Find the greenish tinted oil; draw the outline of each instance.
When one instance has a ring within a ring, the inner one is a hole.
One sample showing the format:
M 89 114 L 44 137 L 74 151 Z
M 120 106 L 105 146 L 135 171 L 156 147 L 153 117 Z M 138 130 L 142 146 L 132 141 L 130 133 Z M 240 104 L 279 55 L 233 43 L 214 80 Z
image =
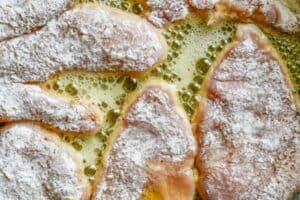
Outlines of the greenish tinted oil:
M 207 26 L 204 24 L 196 24 L 201 31 L 197 38 L 193 38 L 194 44 L 196 46 L 198 42 L 198 48 L 202 49 L 202 52 L 200 52 L 195 56 L 190 64 L 191 69 L 188 77 L 188 81 L 183 84 L 182 87 L 178 87 L 179 91 L 178 93 L 184 109 L 189 117 L 192 117 L 201 98 L 199 94 L 199 91 L 201 88 L 202 83 L 206 75 L 217 56 L 224 48 L 228 44 L 233 40 L 233 36 L 235 32 L 236 28 L 233 24 L 227 24 L 219 26 L 211 27 Z M 213 40 L 211 36 L 215 37 Z M 191 46 L 188 44 L 188 48 Z M 201 35 L 204 33 L 206 35 Z
M 177 24 L 179 25 L 172 26 L 167 29 L 163 31 L 163 35 L 165 38 L 170 49 L 169 50 L 166 61 L 159 66 L 151 72 L 151 75 L 155 77 L 159 77 L 166 81 L 171 82 L 177 82 L 181 80 L 180 75 L 175 72 L 174 67 L 175 63 L 176 65 L 176 60 L 182 52 L 182 48 L 186 45 L 185 39 L 186 37 L 191 31 L 192 26 L 188 23 L 185 23 L 181 24 Z
M 281 33 L 276 33 L 272 32 L 270 33 L 266 33 L 266 34 L 270 41 L 286 63 L 291 78 L 293 83 L 294 83 L 294 87 L 299 97 L 300 93 L 300 35 L 292 35 Z

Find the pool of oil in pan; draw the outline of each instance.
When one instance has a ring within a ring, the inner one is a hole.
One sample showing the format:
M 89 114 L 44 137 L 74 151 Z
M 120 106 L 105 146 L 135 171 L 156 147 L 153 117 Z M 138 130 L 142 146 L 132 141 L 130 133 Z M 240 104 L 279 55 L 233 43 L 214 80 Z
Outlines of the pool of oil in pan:
M 229 43 L 233 40 L 233 36 L 236 29 L 234 23 L 227 23 L 208 26 L 203 22 L 195 17 L 191 16 L 186 20 L 168 27 L 162 31 L 170 48 L 166 60 L 158 67 L 145 77 L 140 79 L 129 77 L 106 75 L 99 73 L 73 72 L 65 72 L 57 75 L 42 85 L 48 91 L 59 95 L 71 97 L 80 100 L 86 100 L 95 102 L 105 115 L 105 122 L 100 132 L 93 136 L 77 138 L 73 138 L 68 136 L 62 136 L 62 139 L 74 147 L 83 156 L 84 172 L 88 179 L 92 182 L 94 179 L 98 164 L 105 149 L 108 138 L 115 128 L 124 102 L 124 98 L 129 95 L 138 88 L 147 80 L 153 78 L 161 79 L 176 86 L 178 90 L 178 96 L 188 116 L 191 117 L 201 97 L 197 94 L 200 88 L 205 75 L 214 60 L 220 51 Z M 292 36 L 284 34 L 269 32 L 267 35 L 271 42 L 279 52 L 286 62 L 295 85 L 296 91 L 300 95 L 300 60 L 298 55 L 300 55 L 300 36 Z M 119 8 L 143 16 L 144 6 L 134 1 L 100 0 L 100 3 Z

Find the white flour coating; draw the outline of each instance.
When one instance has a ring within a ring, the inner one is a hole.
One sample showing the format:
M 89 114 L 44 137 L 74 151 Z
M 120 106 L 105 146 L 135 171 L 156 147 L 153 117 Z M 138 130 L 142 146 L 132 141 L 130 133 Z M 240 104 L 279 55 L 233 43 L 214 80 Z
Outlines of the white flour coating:
M 38 28 L 45 25 L 49 21 L 54 18 L 59 16 L 64 11 L 68 8 L 68 6 L 73 0 L 38 0 L 0 0 L 0 41 L 21 35 L 27 33 L 29 33 Z
M 289 198 L 300 184 L 300 120 L 299 109 L 293 97 L 292 91 L 282 70 L 280 62 L 273 56 L 272 51 L 266 42 L 265 36 L 255 27 L 250 25 L 238 27 L 238 40 L 231 48 L 227 50 L 225 56 L 216 64 L 208 82 L 207 94 L 202 103 L 202 111 L 199 116 L 197 136 L 200 142 L 200 151 L 198 157 L 198 165 L 203 181 L 199 186 L 201 193 L 209 199 L 227 199 L 234 200 L 245 199 L 254 200 L 258 199 L 271 200 L 280 200 Z
M 177 173 L 183 173 L 185 177 L 193 182 L 191 168 L 193 164 L 193 158 L 196 146 L 188 120 L 179 113 L 173 102 L 173 97 L 167 89 L 162 89 L 161 86 L 150 86 L 143 91 L 129 108 L 126 115 L 123 118 L 123 125 L 117 137 L 113 143 L 112 148 L 108 155 L 98 186 L 97 185 L 94 199 L 101 200 L 136 200 L 140 199 L 146 184 L 151 182 L 151 178 L 156 179 L 159 174 L 154 175 L 148 173 L 168 163 L 174 168 L 177 164 L 178 169 Z M 155 160 L 159 162 L 159 166 L 155 162 Z
M 289 10 L 283 3 L 290 4 L 285 0 L 221 0 L 220 2 L 224 4 L 225 6 L 230 8 L 232 10 L 229 12 L 233 12 L 238 14 L 237 19 L 241 18 L 242 19 L 253 18 L 251 19 L 262 21 L 267 24 L 282 30 L 286 32 L 296 32 L 300 31 L 300 13 L 296 14 Z M 219 12 L 224 12 L 223 9 Z M 258 16 L 258 14 L 261 15 L 263 16 Z
M 44 91 L 38 86 L 29 85 L 14 83 L 16 84 L 0 84 L 0 121 L 31 121 L 40 122 L 46 125 L 66 132 L 83 133 L 87 134 L 90 133 L 95 133 L 98 129 L 101 122 L 100 116 L 98 113 L 98 109 L 91 105 L 90 107 L 78 104 L 73 104 L 59 98 L 51 95 Z
M 216 19 L 231 18 L 241 21 L 246 21 L 249 19 L 262 22 L 286 32 L 300 32 L 300 13 L 293 13 L 290 9 L 285 6 L 285 4 L 289 5 L 289 2 L 285 0 L 158 0 L 146 0 L 147 5 L 149 5 L 151 9 L 148 19 L 157 26 L 161 27 L 166 24 L 179 20 L 185 19 L 189 12 L 189 6 L 190 6 L 199 10 L 195 12 L 201 12 L 204 10 L 210 10 Z
M 0 135 L 0 197 L 4 200 L 28 200 L 32 199 L 37 200 L 63 200 L 68 198 L 75 200 L 87 199 L 88 193 L 85 193 L 89 187 L 87 182 L 83 178 L 83 174 L 79 171 L 78 166 L 74 158 L 69 155 L 64 144 L 60 144 L 59 139 L 54 136 L 47 133 L 38 127 L 27 124 L 18 124 L 11 127 L 5 128 Z
M 148 18 L 151 22 L 157 26 L 161 27 L 166 24 L 179 20 L 183 19 L 187 16 L 189 12 L 187 3 L 183 0 L 147 0 L 146 2 L 149 7 L 150 5 L 151 11 L 148 17 Z
M 192 7 L 203 10 L 204 9 L 210 9 L 214 8 L 214 6 L 221 0 L 188 0 L 189 3 Z
M 86 4 L 66 12 L 57 19 L 50 22 L 44 28 L 37 32 L 10 40 L 2 42 L 0 46 L 0 82 L 14 82 L 45 81 L 50 76 L 61 70 L 73 70 L 77 69 L 87 71 L 137 73 L 142 73 L 146 71 L 156 64 L 163 60 L 166 54 L 166 45 L 158 30 L 145 20 L 139 17 L 114 9 L 103 6 Z

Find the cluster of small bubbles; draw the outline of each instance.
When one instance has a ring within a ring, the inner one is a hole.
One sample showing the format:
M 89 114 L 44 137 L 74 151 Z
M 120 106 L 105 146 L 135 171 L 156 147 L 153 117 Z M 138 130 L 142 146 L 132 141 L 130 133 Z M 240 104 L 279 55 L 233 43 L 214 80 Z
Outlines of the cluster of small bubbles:
M 96 136 L 100 142 L 105 143 L 106 143 L 107 140 L 110 133 L 109 131 L 105 130 L 102 129 L 102 130 L 97 133 Z
M 193 80 L 189 83 L 187 87 L 181 89 L 178 93 L 181 100 L 184 108 L 189 117 L 191 117 L 194 113 L 197 106 L 201 99 L 200 94 L 199 96 L 199 91 L 201 88 L 202 83 L 206 75 L 217 56 L 224 48 L 227 44 L 231 43 L 233 39 L 233 36 L 236 30 L 235 26 L 231 24 L 225 24 L 221 29 L 224 33 L 224 35 L 228 35 L 227 39 L 222 39 L 215 44 L 211 44 L 207 49 L 204 57 L 199 58 L 195 63 L 195 72 L 193 75 Z
M 96 147 L 98 148 L 94 148 L 94 152 L 98 157 L 96 162 L 94 163 L 97 165 L 99 165 L 101 160 L 100 158 L 103 156 L 104 151 L 106 147 L 107 139 L 105 138 L 106 139 L 102 139 L 100 142 L 104 144 L 99 147 L 101 148 Z
M 116 105 L 121 106 L 124 102 L 125 97 L 126 97 L 125 93 L 122 94 L 116 97 L 115 102 Z
M 128 7 L 126 5 L 127 1 L 121 0 L 122 1 L 118 0 L 87 0 L 85 1 L 92 2 L 99 2 L 103 4 L 111 7 L 120 9 Z
M 189 117 L 191 117 L 194 112 L 195 109 L 197 105 L 200 100 L 200 95 L 198 94 L 196 94 L 196 90 L 192 91 L 190 88 L 191 85 L 195 83 L 191 83 L 188 87 L 188 89 L 184 88 L 178 92 L 180 98 L 183 104 L 183 107 Z M 197 86 L 191 86 L 193 87 L 197 87 L 197 91 L 200 89 L 201 85 L 197 84 Z
M 300 36 L 291 35 L 280 33 L 267 33 L 267 35 L 269 39 L 281 56 L 286 63 L 291 78 L 293 82 L 298 95 L 300 95 L 300 56 L 299 58 L 300 52 Z
M 94 154 L 95 152 L 97 156 L 95 164 L 99 165 L 102 157 L 107 145 L 107 142 L 111 133 L 113 132 L 113 129 L 107 129 L 105 130 L 103 129 L 97 133 L 96 136 L 97 140 L 99 141 L 101 145 L 98 145 L 94 150 Z
M 108 104 L 104 101 L 98 103 L 98 107 L 102 110 L 106 110 L 108 108 Z
M 88 2 L 94 2 L 101 3 L 108 6 L 115 8 L 121 9 L 121 10 L 133 13 L 138 15 L 142 15 L 145 9 L 143 4 L 142 4 L 135 0 L 80 0 L 81 3 Z
M 111 76 L 106 75 L 100 76 L 88 76 L 80 75 L 75 79 L 73 78 L 73 74 L 71 74 L 64 77 L 64 80 L 68 80 L 68 82 L 64 81 L 63 83 L 59 80 L 56 79 L 51 82 L 51 84 L 48 83 L 46 86 L 47 89 L 53 90 L 59 93 L 63 93 L 72 97 L 79 96 L 86 99 L 91 99 L 90 95 L 88 91 L 92 89 L 98 89 L 102 91 L 110 90 L 118 84 L 118 78 Z
M 227 24 L 221 28 L 221 30 L 223 33 L 226 32 L 232 32 L 236 31 L 236 27 L 231 25 L 232 24 Z
M 163 31 L 163 35 L 165 38 L 169 47 L 170 47 L 167 57 L 166 61 L 159 66 L 154 70 L 150 74 L 155 77 L 159 77 L 167 81 L 172 83 L 181 80 L 180 75 L 175 73 L 175 72 L 172 67 L 176 62 L 176 57 L 177 59 L 181 53 L 182 55 L 182 47 L 186 44 L 184 40 L 187 35 L 191 32 L 192 27 L 189 23 L 185 23 L 180 25 L 175 25 Z
M 101 128 L 103 129 L 96 134 L 96 139 L 98 140 L 98 144 L 94 149 L 94 153 L 96 154 L 95 165 L 99 166 L 101 163 L 102 158 L 107 146 L 107 143 L 111 135 L 115 130 L 117 126 L 111 126 L 113 127 L 107 126 L 103 128 Z M 119 112 L 117 115 L 119 116 Z

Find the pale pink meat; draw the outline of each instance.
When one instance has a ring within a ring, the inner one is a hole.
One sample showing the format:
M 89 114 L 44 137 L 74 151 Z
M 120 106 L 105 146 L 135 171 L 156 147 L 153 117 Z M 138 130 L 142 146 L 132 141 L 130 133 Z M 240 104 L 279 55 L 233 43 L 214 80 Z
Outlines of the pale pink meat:
M 300 185 L 300 155 L 300 125 L 299 108 L 293 95 L 293 91 L 287 77 L 284 66 L 267 42 L 265 36 L 255 27 L 251 25 L 238 26 L 237 39 L 222 55 L 215 64 L 207 80 L 203 99 L 200 105 L 199 112 L 195 120 L 196 134 L 199 144 L 199 150 L 197 158 L 197 165 L 201 178 L 199 182 L 198 189 L 204 199 L 228 199 L 232 200 L 249 199 L 280 200 L 289 198 Z

